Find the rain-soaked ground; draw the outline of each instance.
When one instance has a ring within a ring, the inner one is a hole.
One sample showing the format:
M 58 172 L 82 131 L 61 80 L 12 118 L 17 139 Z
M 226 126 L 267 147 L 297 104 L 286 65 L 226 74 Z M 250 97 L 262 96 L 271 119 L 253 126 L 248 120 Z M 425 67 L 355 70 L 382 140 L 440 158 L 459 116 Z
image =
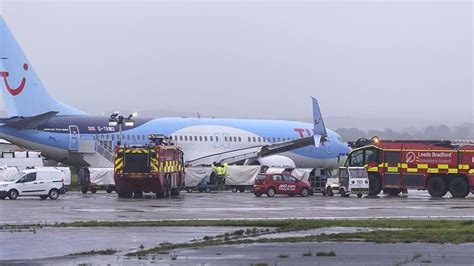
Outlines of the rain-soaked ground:
M 450 245 L 428 244 L 321 243 L 292 243 L 237 245 L 178 250 L 176 261 L 171 259 L 171 254 L 155 254 L 139 259 L 135 257 L 129 258 L 123 255 L 140 247 L 151 248 L 164 242 L 179 243 L 188 242 L 194 239 L 234 232 L 237 228 L 227 227 L 161 227 L 77 228 L 38 227 L 27 229 L 1 229 L 0 234 L 3 243 L 0 249 L 0 262 L 40 263 L 61 265 L 66 264 L 75 265 L 85 263 L 98 264 L 137 263 L 150 264 L 233 265 L 247 265 L 263 262 L 269 265 L 346 264 L 380 264 L 391 265 L 405 262 L 450 264 L 455 263 L 471 265 L 474 260 L 474 244 Z M 115 193 L 109 194 L 102 192 L 84 195 L 78 192 L 69 192 L 55 201 L 44 200 L 34 197 L 0 201 L 0 225 L 50 223 L 98 220 L 128 220 L 197 219 L 273 219 L 296 218 L 332 219 L 399 218 L 435 219 L 474 219 L 474 198 L 471 194 L 468 199 L 455 199 L 447 197 L 440 199 L 431 199 L 426 191 L 410 191 L 407 197 L 350 198 L 315 196 L 305 198 L 299 197 L 278 196 L 274 198 L 256 197 L 250 193 L 183 193 L 179 198 L 159 199 L 150 196 L 143 199 L 118 199 Z M 346 232 L 346 230 L 367 230 L 359 228 L 323 228 L 303 232 L 281 233 L 266 237 L 302 236 L 312 234 Z M 119 251 L 114 255 L 78 256 L 66 256 L 69 254 L 93 250 L 112 249 Z M 302 256 L 308 252 L 336 252 L 336 257 Z
M 343 198 L 338 196 L 328 197 L 318 195 L 305 198 L 281 195 L 271 198 L 264 196 L 257 198 L 251 193 L 233 193 L 229 192 L 213 193 L 183 193 L 178 198 L 164 199 L 157 199 L 151 196 L 143 199 L 118 199 L 115 193 L 109 194 L 102 192 L 83 195 L 79 192 L 70 191 L 55 201 L 49 200 L 41 200 L 37 197 L 26 197 L 15 200 L 0 200 L 0 224 L 71 222 L 81 220 L 150 220 L 173 219 L 259 219 L 268 218 L 272 219 L 289 218 L 338 219 L 391 218 L 419 218 L 474 219 L 474 197 L 472 193 L 467 199 L 456 199 L 447 197 L 440 199 L 432 199 L 426 191 L 409 191 L 409 196 L 369 198 L 359 199 L 355 197 Z
M 0 264 L 18 263 L 25 264 L 72 265 L 142 264 L 177 265 L 334 265 L 400 265 L 405 264 L 472 265 L 473 257 L 474 243 L 460 244 L 456 245 L 442 244 L 410 243 L 380 244 L 360 242 L 354 243 L 335 243 L 329 242 L 250 244 L 214 246 L 195 249 L 179 249 L 169 252 L 162 252 L 140 257 L 126 257 L 126 253 L 137 250 L 142 246 L 146 248 L 154 247 L 166 241 L 174 243 L 187 242 L 195 238 L 201 238 L 206 235 L 213 236 L 234 230 L 235 228 L 212 227 L 206 228 L 180 227 L 144 228 L 47 228 L 39 229 L 34 233 L 30 231 L 9 233 L 0 231 L 0 237 L 6 241 L 0 252 Z M 295 232 L 299 236 L 326 233 L 355 232 L 372 229 L 362 228 L 340 228 L 334 227 Z M 78 251 L 88 251 L 93 249 L 97 250 L 114 249 L 118 253 L 113 255 L 69 255 Z M 288 234 L 276 233 L 266 237 L 284 237 Z M 116 237 L 118 232 L 122 237 Z M 50 241 L 45 239 L 55 239 Z

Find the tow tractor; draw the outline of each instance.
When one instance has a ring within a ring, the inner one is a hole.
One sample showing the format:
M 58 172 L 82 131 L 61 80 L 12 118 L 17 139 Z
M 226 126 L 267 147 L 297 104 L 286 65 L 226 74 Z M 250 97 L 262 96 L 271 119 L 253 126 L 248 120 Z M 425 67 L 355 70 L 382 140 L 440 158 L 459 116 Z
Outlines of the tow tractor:
M 326 188 L 326 194 L 329 196 L 333 196 L 335 193 L 339 193 L 342 197 L 347 197 L 351 194 L 356 194 L 358 198 L 361 198 L 364 194 L 368 194 L 369 190 L 369 186 L 368 171 L 363 167 L 340 167 L 338 170 L 338 175 L 335 177 L 331 177 L 327 179 Z
M 129 146 L 117 145 L 115 149 L 114 172 L 114 178 L 117 192 L 119 198 L 131 198 L 133 193 L 133 198 L 142 198 L 144 193 L 154 192 L 158 198 L 170 196 L 178 196 L 183 185 L 184 181 L 183 152 L 173 143 L 172 139 L 161 134 L 149 134 L 150 144 Z

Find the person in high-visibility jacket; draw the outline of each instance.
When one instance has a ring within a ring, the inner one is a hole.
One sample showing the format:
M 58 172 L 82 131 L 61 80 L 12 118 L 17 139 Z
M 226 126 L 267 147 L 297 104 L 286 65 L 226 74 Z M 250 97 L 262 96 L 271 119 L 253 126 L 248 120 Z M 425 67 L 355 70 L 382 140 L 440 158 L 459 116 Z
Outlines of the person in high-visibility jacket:
M 213 162 L 212 167 L 214 170 L 217 176 L 217 181 L 218 189 L 221 190 L 224 188 L 225 181 L 225 177 L 227 169 L 228 164 L 226 163 L 225 162 L 222 166 L 220 163 Z

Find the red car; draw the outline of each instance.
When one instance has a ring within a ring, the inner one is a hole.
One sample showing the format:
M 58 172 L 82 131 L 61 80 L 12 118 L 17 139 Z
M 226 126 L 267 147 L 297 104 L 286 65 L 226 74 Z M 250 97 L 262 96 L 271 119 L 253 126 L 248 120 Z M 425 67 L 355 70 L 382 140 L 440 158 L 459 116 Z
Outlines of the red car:
M 291 175 L 289 174 L 261 174 L 256 177 L 255 183 L 253 187 L 255 196 L 259 197 L 263 194 L 266 193 L 268 197 L 272 197 L 276 194 L 287 194 L 293 196 L 299 194 L 303 197 L 309 196 L 310 190 L 310 185 L 308 182 L 299 180 Z

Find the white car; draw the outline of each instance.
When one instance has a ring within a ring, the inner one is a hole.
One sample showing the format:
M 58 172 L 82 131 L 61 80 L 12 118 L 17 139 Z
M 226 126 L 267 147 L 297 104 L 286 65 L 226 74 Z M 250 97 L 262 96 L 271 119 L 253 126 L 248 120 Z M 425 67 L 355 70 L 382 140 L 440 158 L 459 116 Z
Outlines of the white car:
M 9 177 L 0 183 L 0 199 L 4 199 L 7 197 L 12 200 L 16 199 L 19 196 L 38 196 L 42 199 L 49 198 L 53 200 L 57 199 L 59 195 L 65 193 L 64 186 L 63 174 L 60 170 L 52 168 L 36 168 L 32 169 L 26 169 L 14 175 Z

